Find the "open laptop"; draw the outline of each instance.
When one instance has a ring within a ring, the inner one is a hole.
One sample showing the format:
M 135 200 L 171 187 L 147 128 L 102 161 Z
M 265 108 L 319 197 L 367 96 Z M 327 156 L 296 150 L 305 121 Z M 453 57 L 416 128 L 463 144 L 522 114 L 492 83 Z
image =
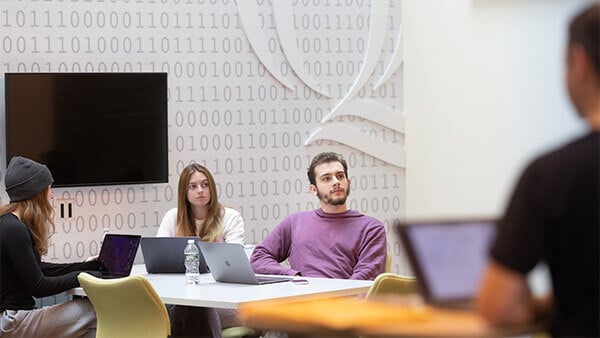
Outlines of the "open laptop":
M 396 229 L 399 233 L 410 263 L 419 284 L 421 292 L 426 302 L 434 305 L 447 307 L 470 308 L 488 260 L 488 254 L 491 243 L 496 233 L 496 220 L 467 219 L 463 220 L 429 221 L 423 222 L 395 222 Z
M 147 273 L 185 273 L 184 256 L 184 250 L 187 243 L 188 239 L 194 239 L 197 246 L 200 241 L 199 237 L 143 237 L 141 240 L 141 248 Z M 202 253 L 199 254 L 199 273 L 205 273 L 209 272 L 207 265 Z
M 250 284 L 263 284 L 290 281 L 294 278 L 290 277 L 257 276 L 252 269 L 244 248 L 241 244 L 233 243 L 211 242 L 200 242 L 199 246 L 205 258 L 211 273 L 214 279 L 219 282 Z
M 126 277 L 129 276 L 133 265 L 141 237 L 140 235 L 120 234 L 113 234 L 109 233 L 104 235 L 102 244 L 98 258 L 98 262 L 100 266 L 101 278 L 105 279 Z

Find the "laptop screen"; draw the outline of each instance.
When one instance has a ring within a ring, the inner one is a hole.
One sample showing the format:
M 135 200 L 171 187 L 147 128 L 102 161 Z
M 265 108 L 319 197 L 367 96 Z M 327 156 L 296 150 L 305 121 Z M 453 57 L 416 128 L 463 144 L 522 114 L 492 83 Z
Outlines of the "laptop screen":
M 113 234 L 106 234 L 104 237 L 98 260 L 100 264 L 102 271 L 107 271 L 113 274 L 118 274 L 129 275 L 136 255 L 141 236 L 137 235 Z
M 417 278 L 421 284 L 424 295 L 428 300 L 435 303 L 470 300 L 478 290 L 480 280 L 488 260 L 488 251 L 495 234 L 495 222 L 491 220 L 467 220 L 465 221 L 457 221 L 414 223 L 399 225 L 402 240 Z

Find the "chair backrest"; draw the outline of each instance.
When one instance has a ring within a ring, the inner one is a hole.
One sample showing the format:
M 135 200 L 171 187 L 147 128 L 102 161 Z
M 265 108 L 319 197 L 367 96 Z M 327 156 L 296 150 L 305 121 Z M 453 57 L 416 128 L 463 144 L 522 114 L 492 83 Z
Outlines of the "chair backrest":
M 392 256 L 388 251 L 386 254 L 385 268 L 385 272 L 387 273 L 391 272 L 392 264 Z
M 373 285 L 369 289 L 366 295 L 367 298 L 374 296 L 378 296 L 388 294 L 400 295 L 418 293 L 418 285 L 415 277 L 397 275 L 392 273 L 382 273 L 375 278 Z
M 78 279 L 85 292 L 93 305 L 97 316 L 97 338 L 126 337 L 159 337 L 164 338 L 170 335 L 170 326 L 169 317 L 164 305 L 149 282 L 143 276 L 131 276 L 115 279 L 100 279 L 86 273 L 79 273 Z

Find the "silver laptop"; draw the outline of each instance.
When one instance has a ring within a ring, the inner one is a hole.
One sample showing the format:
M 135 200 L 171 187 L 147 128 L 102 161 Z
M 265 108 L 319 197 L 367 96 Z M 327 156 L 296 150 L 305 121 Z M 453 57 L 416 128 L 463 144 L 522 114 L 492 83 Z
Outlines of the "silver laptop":
M 194 239 L 197 246 L 200 241 L 198 237 L 143 237 L 141 240 L 141 248 L 147 273 L 185 273 L 184 258 L 184 250 L 188 239 Z M 199 267 L 199 273 L 209 273 L 203 254 L 200 254 Z
M 496 232 L 496 224 L 494 220 L 469 219 L 467 220 L 452 220 L 413 222 L 406 223 L 396 222 L 396 227 L 412 268 L 416 276 L 422 295 L 427 302 L 434 305 L 447 307 L 470 308 L 479 286 L 488 258 L 489 249 Z
M 263 284 L 290 281 L 294 278 L 290 277 L 256 276 L 252 269 L 244 248 L 241 244 L 233 243 L 229 243 L 199 242 L 200 249 L 203 254 L 213 277 L 216 281 L 221 282 L 247 284 Z

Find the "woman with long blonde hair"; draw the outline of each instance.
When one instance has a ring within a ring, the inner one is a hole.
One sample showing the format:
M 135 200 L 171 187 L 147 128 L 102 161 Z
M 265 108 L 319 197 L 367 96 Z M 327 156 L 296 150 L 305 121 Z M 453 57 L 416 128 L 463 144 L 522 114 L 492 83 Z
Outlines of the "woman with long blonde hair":
M 244 244 L 244 222 L 239 212 L 233 209 L 225 207 L 218 201 L 215 179 L 207 168 L 199 164 L 194 163 L 185 167 L 180 176 L 178 186 L 178 207 L 168 211 L 163 218 L 157 233 L 158 237 L 189 236 L 198 236 L 202 241 L 236 243 Z
M 95 337 L 96 329 L 96 319 L 93 307 L 87 299 L 78 299 L 51 306 L 35 309 L 34 297 L 42 297 L 51 296 L 79 286 L 77 276 L 82 270 L 97 275 L 98 264 L 92 257 L 85 262 L 65 264 L 59 264 L 43 262 L 40 258 L 48 253 L 50 235 L 54 234 L 53 210 L 50 200 L 54 197 L 50 187 L 53 181 L 52 175 L 46 166 L 26 158 L 16 156 L 11 159 L 5 174 L 5 187 L 11 202 L 0 209 L 0 310 L 2 314 L 0 321 L 0 337 Z
M 193 163 L 184 168 L 179 178 L 177 207 L 170 210 L 164 215 L 157 233 L 157 237 L 198 236 L 202 241 L 235 243 L 244 244 L 244 222 L 240 212 L 224 206 L 218 201 L 215 179 L 207 168 L 199 164 Z M 185 336 L 201 336 L 212 330 L 212 335 L 216 336 L 220 333 L 215 333 L 215 327 L 227 328 L 242 325 L 236 310 L 220 309 L 216 310 L 204 308 L 183 306 L 173 306 L 169 309 L 174 335 L 181 334 Z M 208 316 L 209 320 L 199 320 Z

